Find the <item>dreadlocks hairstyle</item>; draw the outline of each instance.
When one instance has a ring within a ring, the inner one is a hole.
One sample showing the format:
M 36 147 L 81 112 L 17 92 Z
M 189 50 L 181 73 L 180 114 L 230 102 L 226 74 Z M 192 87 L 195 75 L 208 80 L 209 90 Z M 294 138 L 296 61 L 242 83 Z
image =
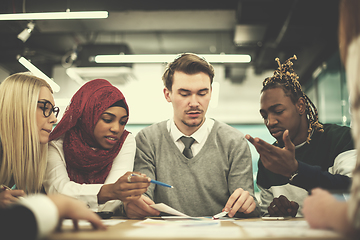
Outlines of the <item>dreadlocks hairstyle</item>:
M 268 89 L 278 88 L 282 88 L 287 96 L 291 99 L 294 104 L 297 102 L 300 97 L 304 98 L 306 105 L 306 112 L 308 119 L 309 124 L 307 142 L 309 144 L 313 130 L 320 132 L 323 132 L 323 126 L 319 123 L 318 118 L 318 113 L 316 107 L 308 97 L 302 90 L 301 86 L 298 80 L 299 78 L 292 68 L 293 64 L 292 60 L 297 60 L 296 54 L 294 56 L 285 61 L 282 65 L 278 57 L 275 60 L 278 64 L 279 67 L 275 70 L 273 76 L 266 78 L 263 82 L 263 87 L 261 93 Z

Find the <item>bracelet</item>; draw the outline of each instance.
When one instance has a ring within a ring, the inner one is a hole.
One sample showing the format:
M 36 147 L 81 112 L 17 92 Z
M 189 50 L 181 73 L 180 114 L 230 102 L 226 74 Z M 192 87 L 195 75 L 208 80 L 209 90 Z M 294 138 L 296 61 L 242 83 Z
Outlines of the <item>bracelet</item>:
M 294 178 L 298 175 L 298 170 L 296 171 L 292 174 L 291 175 L 289 179 L 289 182 L 292 182 Z

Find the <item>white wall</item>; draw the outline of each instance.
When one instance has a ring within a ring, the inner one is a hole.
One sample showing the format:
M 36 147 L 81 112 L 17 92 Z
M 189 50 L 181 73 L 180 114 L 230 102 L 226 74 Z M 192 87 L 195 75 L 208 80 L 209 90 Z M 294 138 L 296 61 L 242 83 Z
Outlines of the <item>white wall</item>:
M 225 78 L 225 67 L 221 64 L 214 65 L 215 71 L 213 99 L 208 110 L 208 117 L 212 117 L 224 122 L 234 124 L 259 124 L 263 123 L 259 112 L 259 97 L 263 79 L 272 75 L 272 70 L 260 76 L 256 76 L 251 67 L 247 70 L 247 77 L 242 84 L 235 84 Z M 116 85 L 123 93 L 128 103 L 130 110 L 129 124 L 148 124 L 164 120 L 173 116 L 171 104 L 166 101 L 163 95 L 163 85 L 161 77 L 166 65 L 160 64 L 133 64 L 133 73 L 136 78 L 124 84 Z M 61 111 L 59 117 L 59 121 L 71 97 L 80 87 L 78 83 L 68 77 L 63 66 L 56 66 L 53 72 L 54 80 L 61 88 L 60 92 L 54 94 L 56 105 L 60 107 Z M 216 95 L 218 95 L 218 101 L 216 101 Z

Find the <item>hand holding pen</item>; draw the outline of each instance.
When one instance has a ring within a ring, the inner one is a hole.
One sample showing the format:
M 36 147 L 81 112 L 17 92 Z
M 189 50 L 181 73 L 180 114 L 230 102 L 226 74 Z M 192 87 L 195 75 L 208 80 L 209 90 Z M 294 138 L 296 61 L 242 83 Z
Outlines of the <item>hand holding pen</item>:
M 0 185 L 0 208 L 4 208 L 18 200 L 18 197 L 24 196 L 25 194 L 26 193 L 22 190 L 12 190 L 15 189 L 15 184 L 12 188 L 8 188 L 10 187 L 4 185 Z
M 174 187 L 168 184 L 158 181 L 154 180 L 149 178 L 151 183 L 157 184 L 161 186 L 172 188 L 174 188 Z M 128 182 L 131 182 L 131 177 L 134 176 L 142 176 L 140 175 L 135 173 L 131 173 L 133 174 L 129 175 L 128 180 Z
M 127 202 L 135 200 L 141 197 L 142 194 L 146 192 L 150 182 L 147 178 L 143 176 L 133 177 L 133 181 L 129 182 L 128 180 L 134 172 L 127 172 L 114 183 L 112 184 L 104 184 L 101 188 L 98 194 L 98 202 L 101 204 L 106 202 L 110 200 L 116 200 L 114 199 L 120 200 L 124 202 Z

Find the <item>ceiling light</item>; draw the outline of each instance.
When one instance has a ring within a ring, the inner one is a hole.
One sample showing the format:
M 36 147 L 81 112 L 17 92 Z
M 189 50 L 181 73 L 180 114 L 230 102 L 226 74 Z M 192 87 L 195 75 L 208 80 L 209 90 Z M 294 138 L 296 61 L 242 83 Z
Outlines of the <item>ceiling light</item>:
M 26 13 L 4 14 L 0 14 L 0 20 L 40 20 L 61 19 L 92 19 L 107 18 L 108 16 L 108 12 L 106 11 L 84 11 L 72 12 L 68 9 L 67 8 L 66 12 L 53 12 L 31 13 Z
M 45 74 L 30 62 L 26 59 L 23 57 L 18 56 L 18 61 L 26 68 L 36 76 L 45 80 L 51 87 L 54 92 L 59 92 L 60 90 L 60 86 L 57 84 Z
M 76 67 L 66 68 L 66 72 L 69 77 L 74 80 L 81 86 L 88 81 L 93 79 L 102 78 L 106 79 L 112 83 L 116 85 L 121 85 L 126 83 L 132 80 L 136 80 L 136 78 L 132 72 L 132 68 L 122 66 L 124 67 Z
M 27 25 L 27 26 L 22 32 L 18 34 L 17 38 L 24 42 L 26 42 L 30 36 L 35 26 L 35 23 L 31 22 L 30 21 Z
M 180 56 L 175 54 L 148 54 L 146 55 L 97 55 L 94 59 L 96 63 L 163 63 L 172 62 L 175 58 Z M 251 56 L 244 54 L 203 54 L 199 57 L 204 57 L 208 62 L 215 63 L 249 63 L 251 60 Z

